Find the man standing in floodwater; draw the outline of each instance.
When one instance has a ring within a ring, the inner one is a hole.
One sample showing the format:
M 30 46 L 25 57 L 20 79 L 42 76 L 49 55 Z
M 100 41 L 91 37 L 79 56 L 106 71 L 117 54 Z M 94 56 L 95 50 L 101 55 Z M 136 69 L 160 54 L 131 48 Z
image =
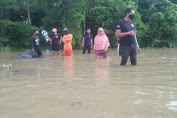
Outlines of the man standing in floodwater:
M 39 31 L 38 30 L 34 30 L 34 34 L 33 35 L 30 39 L 32 51 L 37 51 L 35 52 L 39 55 L 37 56 L 42 56 L 42 53 L 40 49 L 40 40 L 38 34 L 39 36 Z
M 57 29 L 55 28 L 52 29 L 52 34 L 50 36 L 50 43 L 52 46 L 52 53 L 54 56 L 56 51 L 59 56 L 60 52 L 60 48 L 61 42 L 62 37 L 57 33 Z
M 133 22 L 132 21 L 135 15 L 135 11 L 131 8 L 127 8 L 125 12 L 125 16 L 124 20 L 120 21 L 117 25 L 115 36 L 120 39 L 119 42 L 120 43 L 119 54 L 120 55 L 122 56 L 121 63 L 120 65 L 126 65 L 129 55 L 130 57 L 131 65 L 136 65 L 137 63 L 137 55 L 138 51 L 140 54 L 141 50 L 139 47 L 136 37 L 135 27 Z
M 83 49 L 83 53 L 84 55 L 87 49 L 88 51 L 89 54 L 91 50 L 93 45 L 93 36 L 89 33 L 91 33 L 91 30 L 89 29 L 87 29 L 87 33 L 83 35 L 82 45 Z

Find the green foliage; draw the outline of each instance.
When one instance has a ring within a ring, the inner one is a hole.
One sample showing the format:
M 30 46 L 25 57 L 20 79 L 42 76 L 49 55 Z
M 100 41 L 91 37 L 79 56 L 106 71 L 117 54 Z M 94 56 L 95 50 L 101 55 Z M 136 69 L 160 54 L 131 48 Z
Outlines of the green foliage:
M 63 29 L 64 27 L 68 27 L 70 31 L 73 35 L 74 36 L 73 39 L 72 43 L 75 48 L 80 47 L 81 47 L 82 31 L 82 21 L 84 20 L 85 16 L 83 14 L 84 8 L 81 6 L 85 6 L 85 4 L 84 0 L 76 0 L 74 3 L 73 0 L 67 0 L 67 2 L 63 2 L 65 1 L 63 0 L 61 4 L 61 6 L 63 6 L 62 12 L 63 10 L 62 16 L 63 16 L 61 20 Z
M 175 47 L 177 43 L 177 4 L 176 0 L 0 0 L 0 16 L 1 22 L 5 22 L 6 19 L 6 23 L 0 26 L 1 30 L 1 35 L 0 40 L 2 44 L 8 45 L 12 47 L 23 47 L 29 45 L 29 41 L 27 41 L 31 35 L 33 27 L 22 22 L 26 21 L 27 17 L 27 11 L 26 6 L 28 2 L 30 10 L 32 24 L 33 26 L 42 27 L 50 32 L 52 27 L 58 27 L 59 33 L 63 35 L 63 28 L 68 27 L 73 35 L 74 36 L 72 44 L 76 48 L 81 48 L 82 35 L 84 32 L 84 28 L 90 28 L 94 37 L 97 33 L 97 29 L 100 27 L 103 27 L 108 35 L 110 40 L 111 46 L 114 47 L 116 43 L 116 39 L 114 35 L 117 23 L 124 18 L 124 13 L 125 9 L 130 7 L 134 9 L 136 14 L 134 21 L 137 31 L 137 35 L 140 46 L 149 47 L 149 46 L 156 47 Z M 42 45 L 47 45 L 43 40 Z M 14 22 L 9 22 L 9 20 L 12 21 Z M 17 32 L 19 33 L 14 33 L 14 31 Z M 8 25 L 8 27 L 3 25 Z
M 176 46 L 177 38 L 177 11 L 177 5 L 173 4 L 167 0 L 162 0 L 160 1 L 156 0 L 152 6 L 150 10 L 152 14 L 151 14 L 149 19 L 148 26 L 149 26 L 147 31 L 145 35 L 147 35 L 145 41 L 147 45 L 146 46 L 150 45 L 153 47 L 174 47 Z
M 138 10 L 140 13 L 142 17 L 141 18 L 144 23 L 148 23 L 149 21 L 149 17 L 151 13 L 151 11 L 149 10 L 151 7 L 154 0 L 138 0 L 137 5 L 138 3 Z
M 170 0 L 171 2 L 177 4 L 177 0 Z
M 0 30 L 1 28 L 0 33 L 0 42 L 4 44 L 5 42 L 10 48 L 19 49 L 23 49 L 28 48 L 30 44 L 28 43 L 30 43 L 29 39 L 32 34 L 34 29 L 39 29 L 30 25 L 25 24 L 20 22 L 13 22 L 5 20 L 0 20 Z
M 92 31 L 95 36 L 97 34 L 97 30 L 99 27 L 103 27 L 104 28 L 106 33 L 109 35 L 109 39 L 112 47 L 115 47 L 115 45 L 117 41 L 114 35 L 116 27 L 116 24 L 125 17 L 125 13 L 124 15 L 125 9 L 130 7 L 134 9 L 136 13 L 135 21 L 136 27 L 139 33 L 138 32 L 138 37 L 140 41 L 141 36 L 140 34 L 144 28 L 144 25 L 142 21 L 141 20 L 141 14 L 137 11 L 137 7 L 138 7 L 135 2 L 131 1 L 115 0 L 91 0 L 91 3 L 90 1 L 87 3 L 89 7 L 90 6 L 86 12 L 86 21 L 87 27 L 91 28 Z

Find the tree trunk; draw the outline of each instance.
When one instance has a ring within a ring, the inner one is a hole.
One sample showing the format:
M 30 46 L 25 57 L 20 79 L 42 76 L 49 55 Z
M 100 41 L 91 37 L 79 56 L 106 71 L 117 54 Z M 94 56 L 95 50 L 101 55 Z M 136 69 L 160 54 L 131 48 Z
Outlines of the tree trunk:
M 3 18 L 3 8 L 0 7 L 0 19 Z
M 27 9 L 28 22 L 30 24 L 31 24 L 30 11 L 29 6 L 29 2 L 28 0 L 26 4 L 28 5 L 26 5 Z
M 85 35 L 86 25 L 86 14 L 84 9 L 84 14 L 85 18 L 83 22 L 84 23 L 83 26 L 84 24 L 83 30 L 84 28 L 84 33 Z

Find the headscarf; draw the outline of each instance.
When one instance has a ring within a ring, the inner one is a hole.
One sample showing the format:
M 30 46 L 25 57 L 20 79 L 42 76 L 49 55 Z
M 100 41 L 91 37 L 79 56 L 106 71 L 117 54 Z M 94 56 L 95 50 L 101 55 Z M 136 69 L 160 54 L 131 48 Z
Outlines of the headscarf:
M 104 50 L 104 49 L 109 47 L 110 45 L 107 35 L 105 33 L 103 28 L 99 28 L 98 31 L 98 32 L 94 39 L 94 50 Z M 99 35 L 99 31 L 101 30 L 102 31 L 102 35 Z

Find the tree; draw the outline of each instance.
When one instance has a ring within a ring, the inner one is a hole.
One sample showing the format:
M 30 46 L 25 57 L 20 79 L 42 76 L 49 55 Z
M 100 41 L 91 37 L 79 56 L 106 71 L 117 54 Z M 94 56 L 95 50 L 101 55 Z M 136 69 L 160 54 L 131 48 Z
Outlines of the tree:
M 28 21 L 33 25 L 39 27 L 44 27 L 47 31 L 51 31 L 52 27 L 58 27 L 59 33 L 63 34 L 63 28 L 68 27 L 70 31 L 74 36 L 73 43 L 74 47 L 81 47 L 82 34 L 86 28 L 90 28 L 92 30 L 92 34 L 95 35 L 97 34 L 97 30 L 99 27 L 103 27 L 108 35 L 112 46 L 114 46 L 116 41 L 114 35 L 117 23 L 124 18 L 124 12 L 126 8 L 133 8 L 136 14 L 134 22 L 136 26 L 138 39 L 141 46 L 165 46 L 172 47 L 171 45 L 175 44 L 176 38 L 176 18 L 176 0 L 0 0 L 0 19 L 9 20 L 15 22 L 24 22 Z
M 177 41 L 177 21 L 177 15 L 176 13 L 177 9 L 177 5 L 173 4 L 167 0 L 162 0 L 160 1 L 156 0 L 151 7 L 150 12 L 151 10 L 151 14 L 149 24 L 148 22 L 149 27 L 148 31 L 146 35 L 148 35 L 147 40 L 145 40 L 149 43 L 146 43 L 146 44 L 158 47 L 173 47 L 177 46 L 175 45 Z

